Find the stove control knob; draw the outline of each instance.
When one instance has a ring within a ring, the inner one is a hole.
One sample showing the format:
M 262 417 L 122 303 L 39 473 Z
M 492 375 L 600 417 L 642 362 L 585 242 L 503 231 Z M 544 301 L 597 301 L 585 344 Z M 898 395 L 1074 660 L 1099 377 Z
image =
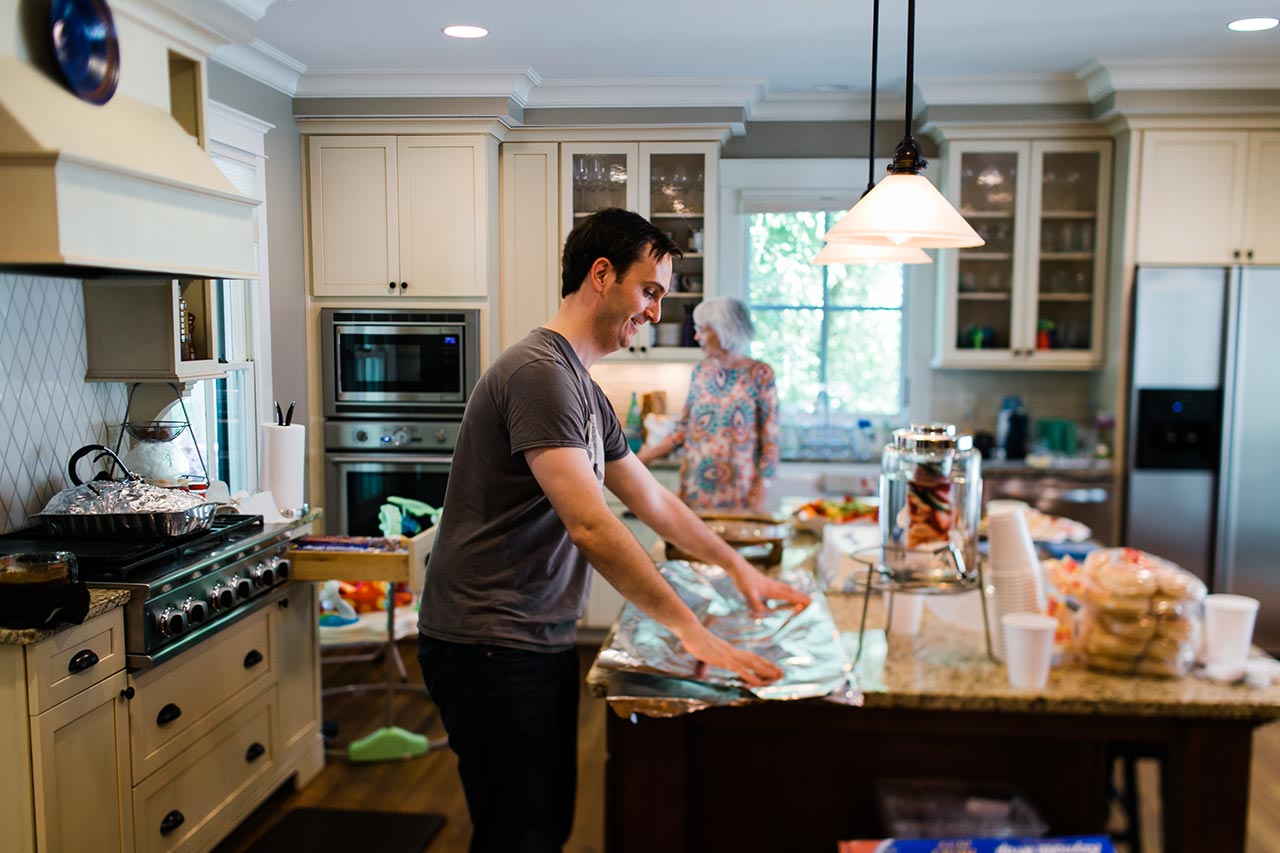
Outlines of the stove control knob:
M 285 582 L 289 577 L 291 566 L 290 560 L 281 560 L 276 567 L 276 573 L 277 581 L 281 583 Z
M 203 601 L 198 601 L 189 597 L 183 605 L 182 610 L 186 617 L 188 625 L 192 627 L 199 625 L 205 622 L 208 617 L 209 607 L 207 603 Z
M 404 427 L 399 427 L 389 434 L 390 443 L 397 447 L 403 446 L 409 442 L 410 438 L 410 434 L 408 429 Z
M 251 570 L 250 575 L 255 585 L 261 588 L 268 588 L 274 585 L 275 581 L 275 568 L 260 561 L 255 568 Z
M 233 576 L 229 581 L 229 585 L 234 591 L 235 597 L 240 600 L 246 600 L 251 597 L 253 589 L 252 581 L 248 578 L 242 578 L 238 576 Z
M 363 429 L 359 429 L 354 433 L 355 440 L 360 443 L 364 443 L 368 441 L 369 435 L 367 431 Z
M 156 618 L 158 628 L 161 634 L 167 637 L 175 637 L 183 633 L 187 626 L 187 616 L 180 610 L 170 606 L 165 608 Z
M 437 443 L 444 444 L 448 438 L 448 432 L 443 428 L 438 428 L 433 435 L 433 436 Z
M 210 592 L 210 602 L 214 610 L 227 610 L 235 606 L 236 600 L 235 592 L 230 586 L 220 583 L 214 586 Z

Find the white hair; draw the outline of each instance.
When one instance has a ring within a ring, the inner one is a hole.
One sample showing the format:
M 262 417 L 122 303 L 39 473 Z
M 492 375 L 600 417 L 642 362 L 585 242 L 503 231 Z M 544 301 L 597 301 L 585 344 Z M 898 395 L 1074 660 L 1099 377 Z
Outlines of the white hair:
M 750 345 L 755 335 L 755 329 L 747 306 L 738 300 L 726 297 L 703 300 L 693 311 L 693 319 L 698 326 L 709 327 L 714 330 L 719 339 L 721 347 L 727 351 L 741 355 L 749 355 Z

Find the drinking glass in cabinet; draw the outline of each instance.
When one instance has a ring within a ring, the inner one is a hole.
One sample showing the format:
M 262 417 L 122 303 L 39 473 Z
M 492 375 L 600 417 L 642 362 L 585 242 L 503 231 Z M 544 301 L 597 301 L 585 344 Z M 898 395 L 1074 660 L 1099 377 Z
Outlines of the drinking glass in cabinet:
M 1012 212 L 1014 204 L 1014 189 L 1016 181 L 1016 154 L 970 153 L 962 156 L 961 169 L 960 201 L 962 210 L 985 212 Z

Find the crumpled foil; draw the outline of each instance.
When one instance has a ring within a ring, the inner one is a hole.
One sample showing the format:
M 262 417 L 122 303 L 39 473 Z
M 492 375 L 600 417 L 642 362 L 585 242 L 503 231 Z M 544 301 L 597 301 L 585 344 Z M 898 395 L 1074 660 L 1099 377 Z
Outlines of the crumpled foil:
M 753 616 L 728 573 L 718 566 L 675 560 L 658 563 L 659 571 L 702 622 L 714 635 L 776 663 L 784 672 L 779 682 L 759 687 L 748 687 L 736 673 L 711 666 L 699 679 L 695 677 L 698 661 L 685 650 L 673 633 L 628 602 L 609 645 L 600 652 L 596 662 L 601 668 L 659 675 L 696 683 L 666 685 L 676 706 L 669 713 L 681 713 L 711 705 L 736 704 L 736 699 L 762 699 L 785 700 L 826 696 L 846 684 L 853 669 L 828 606 L 812 575 L 802 571 L 784 572 L 781 579 L 811 596 L 811 604 L 802 611 L 780 610 Z M 640 678 L 627 686 L 653 701 L 664 689 L 664 685 Z M 608 699 L 614 703 L 616 691 L 624 686 L 615 678 Z M 705 685 L 732 690 L 728 695 L 706 690 Z
M 104 514 L 179 512 L 204 504 L 203 498 L 191 492 L 154 486 L 137 479 L 119 481 L 93 481 L 59 492 L 52 497 L 43 510 L 44 514 Z

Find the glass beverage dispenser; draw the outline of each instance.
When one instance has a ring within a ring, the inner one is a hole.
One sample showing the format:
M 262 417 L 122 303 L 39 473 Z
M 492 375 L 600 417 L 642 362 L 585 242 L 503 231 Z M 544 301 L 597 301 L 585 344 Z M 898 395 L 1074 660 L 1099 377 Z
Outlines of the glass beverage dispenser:
M 981 511 L 981 489 L 980 454 L 974 449 L 971 435 L 958 433 L 952 424 L 912 424 L 909 428 L 894 431 L 892 443 L 884 447 L 880 483 L 880 529 L 884 548 L 876 566 L 879 576 L 876 587 L 923 592 L 941 592 L 971 589 L 979 584 L 978 530 Z

